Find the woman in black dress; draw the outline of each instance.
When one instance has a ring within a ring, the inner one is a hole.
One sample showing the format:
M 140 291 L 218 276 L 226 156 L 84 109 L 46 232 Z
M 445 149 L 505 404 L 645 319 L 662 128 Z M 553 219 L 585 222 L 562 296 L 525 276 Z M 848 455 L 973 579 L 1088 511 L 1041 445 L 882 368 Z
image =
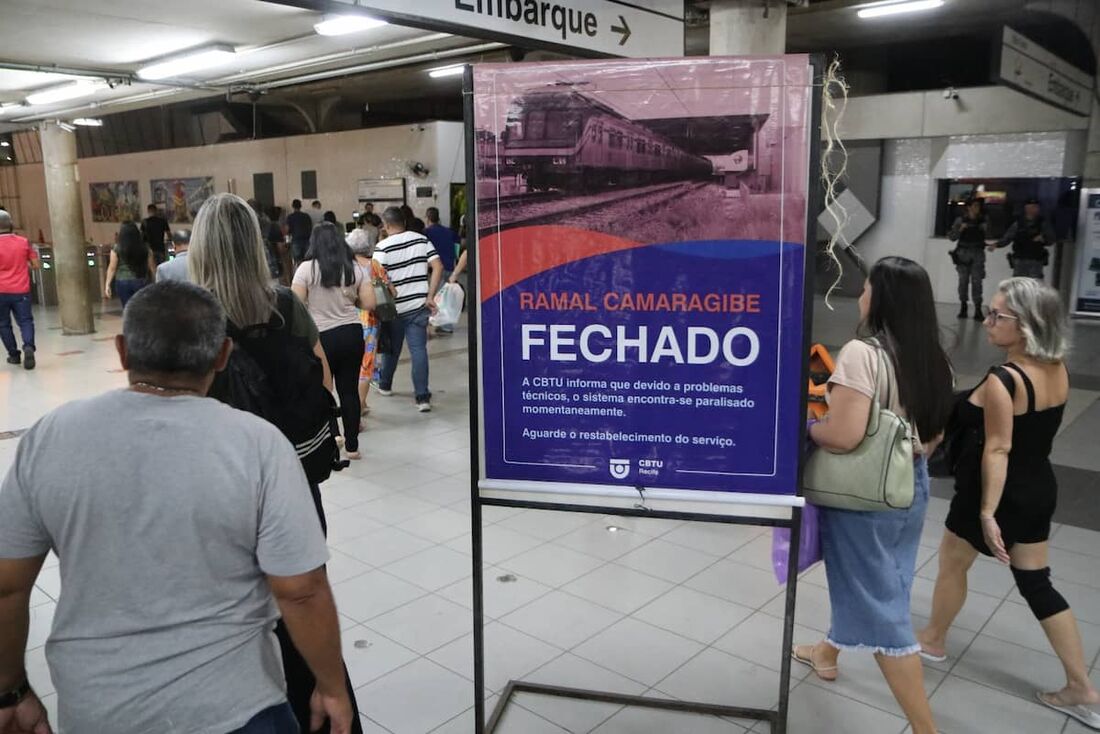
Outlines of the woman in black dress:
M 966 600 L 967 572 L 980 552 L 1010 565 L 1017 587 L 1042 626 L 1067 675 L 1067 686 L 1054 693 L 1037 693 L 1039 702 L 1077 719 L 1090 728 L 1100 730 L 1100 714 L 1089 707 L 1100 703 L 1100 695 L 1089 679 L 1077 623 L 1066 601 L 1052 586 L 1048 561 L 1048 542 L 1058 486 L 1048 457 L 1062 418 L 1069 387 L 1067 370 L 1062 360 L 1066 351 L 1065 318 L 1057 291 L 1038 280 L 1020 277 L 1001 282 L 984 323 L 991 343 L 1007 351 L 1007 363 L 994 368 L 958 407 L 956 417 L 960 430 L 956 439 L 962 442 L 955 473 L 956 487 L 939 553 L 939 567 L 930 622 L 918 635 L 924 657 L 937 662 L 946 658 L 945 643 L 948 630 Z

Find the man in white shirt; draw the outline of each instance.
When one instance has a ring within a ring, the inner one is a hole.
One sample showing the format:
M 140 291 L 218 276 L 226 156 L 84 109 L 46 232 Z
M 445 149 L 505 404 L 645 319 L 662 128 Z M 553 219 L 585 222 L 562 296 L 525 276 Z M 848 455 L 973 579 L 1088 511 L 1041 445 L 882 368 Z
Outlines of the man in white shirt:
M 383 212 L 382 221 L 388 236 L 377 244 L 373 258 L 383 266 L 397 292 L 396 301 L 398 318 L 383 327 L 391 330 L 392 354 L 379 354 L 381 361 L 378 393 L 384 396 L 392 395 L 392 382 L 404 342 L 408 342 L 412 365 L 412 378 L 417 408 L 421 413 L 431 411 L 427 341 L 428 316 L 436 311 L 434 299 L 442 278 L 443 268 L 438 254 L 429 240 L 423 234 L 407 231 L 405 215 L 399 207 L 389 207 Z
M 177 280 L 190 281 L 187 256 L 191 233 L 187 230 L 177 230 L 172 233 L 172 237 L 174 254 L 172 259 L 161 264 L 156 270 L 156 282 L 161 282 L 165 280 Z

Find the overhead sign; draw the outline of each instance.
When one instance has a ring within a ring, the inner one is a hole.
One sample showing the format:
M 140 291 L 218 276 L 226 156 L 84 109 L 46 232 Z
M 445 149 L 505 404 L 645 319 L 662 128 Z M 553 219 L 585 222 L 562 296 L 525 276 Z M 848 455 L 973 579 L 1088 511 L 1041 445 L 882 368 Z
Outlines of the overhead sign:
M 1100 189 L 1081 190 L 1081 205 L 1076 244 L 1076 258 L 1073 285 L 1072 311 L 1077 315 L 1096 317 L 1100 317 Z
M 534 482 L 552 485 L 779 495 L 795 495 L 802 431 L 807 194 L 810 177 L 812 69 L 807 55 L 768 57 L 476 65 L 473 74 L 476 188 L 481 450 L 484 487 Z M 744 164 L 736 175 L 719 171 L 715 161 L 740 154 Z M 694 132 L 703 124 L 726 126 L 704 141 Z M 756 124 L 749 152 L 739 147 Z M 717 150 L 715 140 L 729 140 L 730 150 Z
M 1093 77 L 1070 64 L 1016 31 L 1006 26 L 1003 33 L 999 64 L 995 70 L 997 80 L 1045 102 L 1082 116 L 1090 116 L 1092 103 Z
M 389 20 L 450 32 L 469 37 L 501 40 L 523 46 L 537 46 L 615 56 L 639 57 L 684 56 L 684 0 L 640 0 L 628 3 L 615 0 L 417 0 L 416 4 L 405 0 L 333 0 L 334 4 L 353 5 Z

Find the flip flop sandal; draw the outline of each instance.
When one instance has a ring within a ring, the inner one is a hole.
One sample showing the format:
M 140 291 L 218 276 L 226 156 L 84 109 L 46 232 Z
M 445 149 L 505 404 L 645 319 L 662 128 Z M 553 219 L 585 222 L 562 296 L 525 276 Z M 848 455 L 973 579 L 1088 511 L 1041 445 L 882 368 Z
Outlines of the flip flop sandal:
M 921 649 L 918 653 L 921 658 L 930 662 L 939 663 L 945 662 L 948 658 L 947 654 L 935 655 L 921 648 Z
M 818 666 L 812 659 L 813 645 L 799 645 L 792 648 L 791 655 L 792 659 L 811 668 L 819 679 L 828 682 L 836 681 L 838 666 Z M 804 657 L 799 655 L 797 651 L 801 647 L 809 647 L 810 651 L 810 657 Z
M 1050 708 L 1075 719 L 1084 725 L 1094 730 L 1100 731 L 1100 714 L 1089 707 L 1084 705 L 1060 705 L 1053 703 L 1045 698 L 1046 694 L 1040 691 L 1036 693 L 1036 697 L 1040 703 Z

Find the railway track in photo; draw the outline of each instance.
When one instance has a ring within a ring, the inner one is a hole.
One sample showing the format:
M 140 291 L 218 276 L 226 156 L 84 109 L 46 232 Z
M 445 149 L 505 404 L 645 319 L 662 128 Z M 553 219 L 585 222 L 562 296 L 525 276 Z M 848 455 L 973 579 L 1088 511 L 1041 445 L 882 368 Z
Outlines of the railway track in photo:
M 629 214 L 639 213 L 651 206 L 684 196 L 705 186 L 707 182 L 693 181 L 679 181 L 604 192 L 597 194 L 571 196 L 560 192 L 538 192 L 502 197 L 479 214 L 484 224 L 482 231 L 493 231 L 546 224 L 572 226 L 606 232 L 607 225 Z

